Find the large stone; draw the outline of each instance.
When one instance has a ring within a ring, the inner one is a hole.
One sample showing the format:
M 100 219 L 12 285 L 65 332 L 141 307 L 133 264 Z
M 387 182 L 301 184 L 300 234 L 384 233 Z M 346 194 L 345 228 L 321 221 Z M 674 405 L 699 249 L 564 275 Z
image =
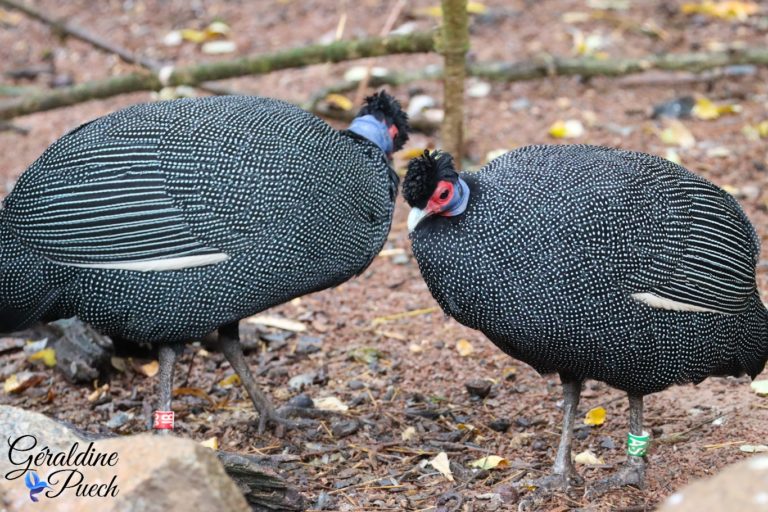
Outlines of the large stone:
M 768 512 L 768 455 L 758 455 L 727 467 L 713 477 L 695 482 L 669 496 L 658 512 L 717 512 L 728 511 L 751 512 Z
M 151 434 L 106 439 L 92 442 L 83 439 L 60 424 L 40 414 L 0 405 L 0 434 L 4 447 L 0 452 L 0 509 L 12 511 L 127 511 L 209 510 L 246 512 L 251 510 L 234 482 L 228 477 L 215 452 L 192 441 L 168 436 L 163 437 Z M 41 451 L 59 455 L 53 460 L 33 460 L 29 467 L 52 487 L 35 494 L 39 501 L 33 504 L 25 477 L 32 473 L 24 471 L 28 458 L 37 456 Z M 88 492 L 102 496 L 78 496 L 78 481 L 80 493 Z M 16 449 L 9 448 L 9 439 Z M 65 460 L 71 452 L 69 461 Z

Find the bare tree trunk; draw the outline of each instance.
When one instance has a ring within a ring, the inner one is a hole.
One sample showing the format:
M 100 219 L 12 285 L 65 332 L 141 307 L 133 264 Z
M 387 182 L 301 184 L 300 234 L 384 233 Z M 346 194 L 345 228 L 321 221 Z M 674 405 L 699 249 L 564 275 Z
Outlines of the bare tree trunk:
M 466 73 L 466 56 L 469 46 L 467 0 L 442 0 L 443 22 L 439 48 L 444 58 L 444 106 L 445 116 L 442 129 L 443 148 L 454 156 L 457 165 L 461 166 L 463 151 L 464 93 L 464 84 Z

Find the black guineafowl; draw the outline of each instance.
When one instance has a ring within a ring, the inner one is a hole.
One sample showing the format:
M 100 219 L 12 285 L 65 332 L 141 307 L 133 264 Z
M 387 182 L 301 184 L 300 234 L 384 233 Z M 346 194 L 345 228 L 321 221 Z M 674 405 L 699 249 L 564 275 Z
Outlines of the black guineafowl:
M 317 117 L 283 101 L 257 97 L 212 97 L 136 105 L 89 122 L 63 136 L 23 173 L 0 211 L 0 332 L 22 329 L 34 322 L 76 316 L 106 334 L 126 340 L 159 345 L 161 411 L 170 411 L 172 374 L 179 346 L 218 330 L 221 349 L 239 375 L 259 414 L 259 430 L 269 422 L 285 423 L 258 388 L 246 364 L 239 342 L 238 320 L 302 295 L 337 285 L 364 271 L 381 248 L 389 232 L 399 180 L 390 165 L 392 151 L 400 149 L 408 137 L 408 120 L 395 99 L 383 92 L 370 96 L 348 130 L 337 131 Z
M 572 430 L 583 380 L 596 379 L 628 393 L 630 409 L 630 434 L 628 438 L 628 464 L 618 473 L 589 489 L 596 494 L 623 483 L 642 487 L 647 436 L 642 429 L 643 396 L 676 384 L 697 383 L 712 375 L 757 375 L 763 370 L 768 354 L 768 316 L 756 288 L 755 269 L 760 244 L 752 226 L 735 200 L 713 184 L 668 161 L 647 154 L 593 146 L 530 146 L 502 155 L 476 173 L 457 173 L 450 154 L 436 152 L 411 161 L 403 185 L 403 194 L 412 208 L 408 223 L 414 254 L 428 287 L 445 312 L 463 324 L 479 330 L 506 353 L 529 364 L 541 374 L 559 373 L 564 389 L 564 422 L 552 475 L 535 483 L 540 488 L 564 487 L 579 479 L 571 462 Z

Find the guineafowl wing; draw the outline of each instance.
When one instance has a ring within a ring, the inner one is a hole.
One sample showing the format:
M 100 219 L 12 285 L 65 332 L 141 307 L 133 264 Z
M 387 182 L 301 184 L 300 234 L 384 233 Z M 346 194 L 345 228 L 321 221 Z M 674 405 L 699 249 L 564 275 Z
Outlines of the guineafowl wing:
M 17 238 L 34 251 L 54 261 L 75 266 L 148 269 L 148 262 L 170 268 L 216 263 L 271 236 L 301 210 L 295 204 L 305 202 L 314 187 L 305 154 L 298 150 L 297 141 L 303 137 L 301 149 L 309 152 L 316 143 L 311 135 L 332 133 L 332 129 L 316 117 L 282 102 L 261 98 L 213 98 L 209 100 L 169 102 L 135 106 L 81 126 L 52 145 L 22 177 L 5 203 L 5 221 Z
M 664 307 L 675 309 L 691 306 L 717 312 L 734 314 L 746 310 L 755 291 L 755 266 L 759 253 L 759 242 L 753 227 L 736 201 L 728 194 L 709 182 L 666 160 L 648 155 L 623 151 L 618 154 L 636 166 L 637 174 L 633 182 L 642 188 L 633 188 L 634 216 L 652 229 L 643 233 L 639 232 L 628 246 L 641 265 L 628 275 L 627 284 L 636 293 L 648 293 L 666 300 Z

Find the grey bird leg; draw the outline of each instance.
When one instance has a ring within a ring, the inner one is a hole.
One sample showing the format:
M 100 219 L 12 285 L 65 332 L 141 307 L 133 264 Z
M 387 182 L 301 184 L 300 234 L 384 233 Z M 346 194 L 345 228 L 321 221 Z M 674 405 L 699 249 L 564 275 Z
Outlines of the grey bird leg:
M 645 457 L 640 457 L 628 455 L 628 460 L 617 472 L 610 476 L 595 483 L 587 493 L 587 497 L 596 497 L 611 489 L 626 486 L 632 486 L 641 489 L 644 487 L 645 470 Z M 630 432 L 635 435 L 642 435 L 643 431 L 643 396 L 628 395 L 629 403 L 629 414 Z
M 554 464 L 552 470 L 552 474 L 525 483 L 529 485 L 534 486 L 545 491 L 550 491 L 560 489 L 565 489 L 572 484 L 580 485 L 583 481 L 576 471 L 571 458 L 571 448 L 573 436 L 573 432 L 582 384 L 581 380 L 567 380 L 561 377 L 564 397 L 563 410 L 564 415 L 561 436 Z
M 219 336 L 218 343 L 219 347 L 234 370 L 240 378 L 259 415 L 258 432 L 263 433 L 269 421 L 285 426 L 294 427 L 293 423 L 278 415 L 269 399 L 263 394 L 257 385 L 244 356 L 239 340 L 239 325 L 237 321 L 219 328 Z
M 159 411 L 171 411 L 174 368 L 179 355 L 183 352 L 183 344 L 162 344 L 159 348 L 159 352 L 158 356 L 159 362 Z M 156 432 L 160 434 L 169 434 L 171 431 L 167 429 L 160 429 Z M 151 426 L 154 419 L 150 419 Z

